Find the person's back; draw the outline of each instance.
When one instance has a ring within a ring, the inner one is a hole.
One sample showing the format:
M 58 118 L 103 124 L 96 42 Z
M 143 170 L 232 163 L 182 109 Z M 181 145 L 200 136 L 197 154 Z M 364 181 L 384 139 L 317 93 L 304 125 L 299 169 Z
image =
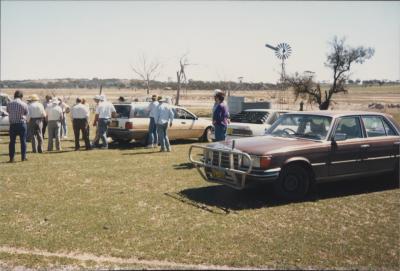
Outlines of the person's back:
M 156 107 L 155 114 L 155 119 L 157 124 L 163 124 L 168 123 L 169 120 L 173 121 L 173 112 L 170 106 L 166 103 L 161 103 Z
M 16 98 L 7 105 L 7 111 L 9 114 L 9 120 L 10 124 L 22 123 L 26 123 L 26 117 L 28 114 L 28 105 L 19 98 Z
M 63 112 L 61 107 L 57 104 L 51 104 L 46 107 L 46 111 L 48 119 L 48 121 L 61 121 L 61 120 L 63 116 Z
M 96 109 L 96 114 L 99 114 L 99 119 L 109 119 L 112 117 L 112 113 L 115 112 L 115 108 L 113 104 L 107 101 L 103 101 L 99 103 L 97 108 Z
M 90 112 L 88 106 L 85 105 L 81 103 L 78 103 L 72 107 L 71 110 L 71 115 L 72 119 L 88 119 L 89 117 Z

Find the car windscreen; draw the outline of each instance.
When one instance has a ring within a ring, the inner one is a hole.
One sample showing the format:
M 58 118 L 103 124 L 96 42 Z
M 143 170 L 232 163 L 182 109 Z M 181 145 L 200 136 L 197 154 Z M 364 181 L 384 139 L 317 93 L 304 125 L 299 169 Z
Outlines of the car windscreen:
M 327 116 L 313 115 L 307 115 L 285 114 L 279 118 L 267 132 L 267 134 L 274 136 L 285 137 L 298 137 L 318 140 L 322 140 L 326 138 L 333 118 Z
M 119 118 L 129 118 L 130 116 L 131 109 L 131 105 L 127 104 L 128 105 L 114 105 L 114 106 Z
M 258 124 L 262 124 L 266 122 L 268 118 L 269 112 L 255 111 L 243 111 L 239 113 L 232 116 L 231 118 L 231 122 L 248 123 Z

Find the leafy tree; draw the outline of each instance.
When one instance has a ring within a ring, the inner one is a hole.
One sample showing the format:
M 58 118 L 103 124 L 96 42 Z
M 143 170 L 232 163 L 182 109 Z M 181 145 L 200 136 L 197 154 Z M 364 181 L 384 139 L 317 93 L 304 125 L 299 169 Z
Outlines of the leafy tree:
M 330 44 L 332 50 L 328 53 L 325 65 L 332 70 L 333 80 L 332 85 L 326 90 L 322 90 L 319 84 L 314 81 L 314 75 L 309 76 L 296 74 L 295 76 L 287 77 L 286 81 L 292 88 L 296 97 L 306 98 L 310 101 L 318 104 L 320 110 L 326 110 L 329 108 L 333 95 L 339 93 L 347 93 L 346 82 L 349 77 L 350 70 L 353 64 L 361 64 L 374 55 L 374 49 L 361 46 L 353 48 L 345 44 L 345 38 L 339 39 L 335 36 Z

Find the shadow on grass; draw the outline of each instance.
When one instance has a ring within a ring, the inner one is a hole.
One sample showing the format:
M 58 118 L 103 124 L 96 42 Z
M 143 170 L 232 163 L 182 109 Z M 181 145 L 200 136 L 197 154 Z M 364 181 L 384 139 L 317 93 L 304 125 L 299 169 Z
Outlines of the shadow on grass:
M 214 206 L 222 209 L 235 211 L 247 209 L 253 209 L 278 206 L 290 203 L 280 199 L 275 195 L 271 184 L 263 184 L 240 191 L 223 185 L 210 186 L 206 187 L 187 189 L 180 192 L 177 194 L 189 201 L 208 206 Z M 388 174 L 374 177 L 321 184 L 316 185 L 316 191 L 311 192 L 302 202 L 322 200 L 323 199 L 336 198 L 389 190 L 399 188 L 399 182 L 393 175 Z
M 176 170 L 189 169 L 193 169 L 194 167 L 195 166 L 191 163 L 189 162 L 185 162 L 187 163 L 184 163 L 173 165 L 173 168 Z
M 142 143 L 138 142 L 111 142 L 109 145 L 109 149 L 118 149 L 122 150 L 131 149 L 146 149 L 146 148 Z M 194 140 L 188 139 L 182 139 L 178 140 L 173 140 L 169 143 L 171 143 L 171 146 L 178 145 L 192 144 L 198 142 L 197 140 L 193 139 Z M 153 149 L 158 150 L 159 146 L 156 148 Z

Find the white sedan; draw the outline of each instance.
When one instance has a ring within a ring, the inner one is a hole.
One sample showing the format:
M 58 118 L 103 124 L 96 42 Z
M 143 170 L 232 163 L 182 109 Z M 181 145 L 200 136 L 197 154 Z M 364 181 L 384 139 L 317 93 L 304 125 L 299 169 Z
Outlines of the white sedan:
M 278 118 L 283 114 L 290 112 L 289 110 L 262 109 L 261 109 L 248 109 L 232 116 L 231 117 L 231 121 L 227 128 L 227 139 L 231 139 L 236 138 L 243 137 L 260 136 L 265 134 L 265 133 Z

